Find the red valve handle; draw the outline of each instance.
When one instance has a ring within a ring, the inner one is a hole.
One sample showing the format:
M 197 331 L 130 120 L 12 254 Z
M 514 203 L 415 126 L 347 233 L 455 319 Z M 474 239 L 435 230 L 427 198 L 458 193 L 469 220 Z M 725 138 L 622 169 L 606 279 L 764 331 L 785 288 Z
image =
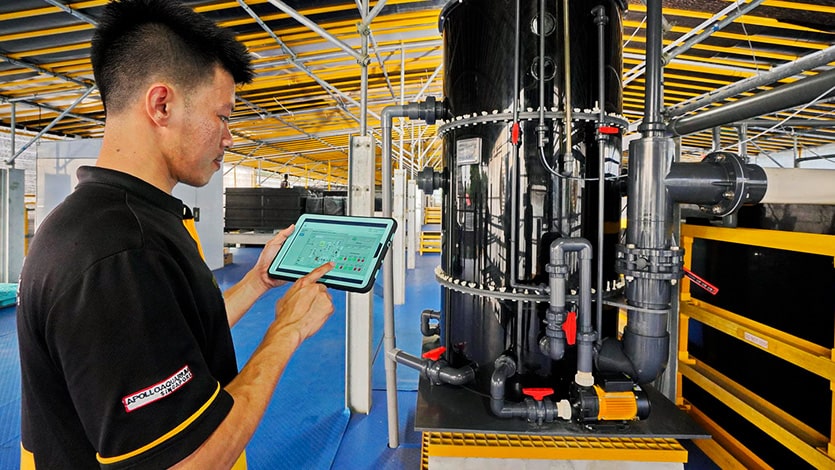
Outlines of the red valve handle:
M 686 276 L 694 283 L 711 294 L 715 295 L 719 292 L 719 288 L 710 283 L 686 268 L 683 268 Z
M 524 395 L 530 396 L 537 401 L 542 401 L 544 397 L 554 394 L 554 390 L 550 388 L 523 388 L 522 391 Z
M 620 132 L 619 128 L 612 126 L 601 126 L 597 129 L 601 134 L 614 135 L 618 134 Z
M 576 333 L 577 327 L 576 320 L 577 316 L 576 312 L 569 312 L 562 326 L 562 328 L 566 335 L 566 340 L 567 344 L 572 345 L 576 344 Z
M 439 360 L 441 356 L 445 353 L 447 347 L 441 346 L 440 347 L 433 349 L 422 354 L 422 358 L 429 359 L 435 361 Z
M 518 145 L 519 143 L 520 131 L 520 127 L 518 122 L 514 122 L 511 129 L 511 141 L 514 145 Z

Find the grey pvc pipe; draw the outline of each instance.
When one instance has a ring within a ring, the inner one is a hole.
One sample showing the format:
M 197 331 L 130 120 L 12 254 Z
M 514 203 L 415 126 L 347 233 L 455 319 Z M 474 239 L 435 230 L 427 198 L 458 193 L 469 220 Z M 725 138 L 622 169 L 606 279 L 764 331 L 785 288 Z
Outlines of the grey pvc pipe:
M 589 241 L 581 238 L 563 238 L 553 241 L 550 247 L 550 259 L 552 265 L 564 265 L 566 252 L 579 252 L 580 264 L 580 302 L 578 314 L 579 323 L 577 339 L 578 351 L 577 367 L 578 371 L 578 377 L 586 374 L 590 376 L 592 372 L 594 332 L 591 320 L 592 309 L 591 304 L 591 291 L 592 287 L 591 278 L 592 247 Z M 589 386 L 592 384 L 579 384 Z
M 822 99 L 835 95 L 835 69 L 831 69 L 813 76 L 754 95 L 692 116 L 670 120 L 669 129 L 675 136 L 682 136 L 706 129 L 787 109 L 818 99 Z
M 661 0 L 646 0 L 647 21 L 646 30 L 648 35 L 646 45 L 646 82 L 644 119 L 639 129 L 646 134 L 659 135 L 664 129 L 661 110 L 663 104 L 662 75 L 662 15 Z
M 388 251 L 383 263 L 384 345 L 385 354 L 386 388 L 388 420 L 389 447 L 394 448 L 399 447 L 399 428 L 396 381 L 396 362 L 393 355 L 396 345 L 394 317 L 393 270 L 391 259 L 391 250 Z M 404 105 L 392 105 L 383 109 L 381 119 L 383 141 L 381 169 L 382 187 L 382 211 L 384 217 L 391 217 L 392 211 L 392 139 L 391 132 L 394 117 L 403 117 L 424 119 L 430 124 L 434 123 L 436 118 L 443 116 L 443 107 L 435 102 L 434 98 L 430 98 L 424 103 L 408 103 Z
M 734 96 L 797 74 L 835 61 L 835 46 L 830 46 L 829 48 L 813 53 L 788 63 L 776 67 L 770 71 L 758 74 L 753 77 L 734 83 L 710 92 L 697 99 L 685 101 L 667 109 L 668 116 L 675 117 L 683 115 L 689 112 Z
M 464 385 L 475 379 L 475 372 L 473 368 L 468 366 L 457 368 L 451 367 L 444 360 L 434 361 L 418 357 L 410 354 L 398 349 L 394 349 L 392 353 L 394 360 L 401 364 L 417 370 L 434 384 Z
M 596 283 L 597 287 L 596 294 L 596 323 L 600 330 L 602 323 L 603 313 L 603 253 L 605 220 L 604 216 L 605 188 L 605 170 L 606 136 L 598 131 L 597 137 L 599 166 L 598 177 L 598 223 L 597 244 L 598 250 Z M 606 100 L 605 73 L 606 69 L 605 62 L 605 28 L 609 20 L 603 5 L 599 5 L 592 10 L 597 27 L 598 37 L 598 76 L 599 126 L 605 125 L 605 106 Z M 598 337 L 598 345 L 602 338 Z

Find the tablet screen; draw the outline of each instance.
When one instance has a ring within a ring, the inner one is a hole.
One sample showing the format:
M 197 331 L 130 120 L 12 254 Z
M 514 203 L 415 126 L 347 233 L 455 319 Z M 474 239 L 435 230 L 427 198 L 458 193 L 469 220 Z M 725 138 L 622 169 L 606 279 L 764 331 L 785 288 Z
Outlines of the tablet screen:
M 328 261 L 336 263 L 333 269 L 323 277 L 320 282 L 337 289 L 361 292 L 366 292 L 371 289 L 377 271 L 388 246 L 396 225 L 393 219 L 385 218 L 304 214 L 298 220 L 294 231 L 284 244 L 267 272 L 273 277 L 290 280 L 298 279 Z

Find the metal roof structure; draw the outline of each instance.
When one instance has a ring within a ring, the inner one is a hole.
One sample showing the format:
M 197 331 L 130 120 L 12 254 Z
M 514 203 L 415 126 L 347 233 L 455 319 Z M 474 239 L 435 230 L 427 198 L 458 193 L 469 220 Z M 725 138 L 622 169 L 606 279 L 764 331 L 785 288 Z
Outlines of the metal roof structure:
M 238 103 L 230 126 L 236 141 L 227 154 L 226 162 L 343 185 L 347 182 L 349 136 L 360 134 L 362 33 L 369 34 L 367 128 L 380 140 L 380 115 L 384 106 L 442 96 L 443 47 L 437 21 L 446 0 L 271 0 L 190 0 L 185 3 L 235 33 L 255 57 L 256 79 L 238 90 Z M 835 0 L 664 0 L 664 104 L 670 116 L 695 113 L 828 71 L 835 62 Z M 36 137 L 51 139 L 102 137 L 104 114 L 94 83 L 89 57 L 90 40 L 99 13 L 108 0 L 5 0 L 0 3 L 0 133 L 16 128 L 18 152 Z M 833 88 L 803 105 L 746 122 L 749 155 L 795 150 L 799 158 L 819 158 L 814 149 L 835 142 Z M 639 0 L 630 0 L 624 18 L 624 116 L 633 124 L 641 121 L 644 91 L 645 7 Z M 408 121 L 395 129 L 394 148 L 397 164 L 408 170 L 440 165 L 440 143 L 434 127 Z M 709 129 L 682 137 L 683 154 L 704 154 L 720 136 L 722 146 L 734 146 L 739 140 L 738 127 L 725 126 L 717 137 Z M 4 162 L 15 156 L 2 155 Z

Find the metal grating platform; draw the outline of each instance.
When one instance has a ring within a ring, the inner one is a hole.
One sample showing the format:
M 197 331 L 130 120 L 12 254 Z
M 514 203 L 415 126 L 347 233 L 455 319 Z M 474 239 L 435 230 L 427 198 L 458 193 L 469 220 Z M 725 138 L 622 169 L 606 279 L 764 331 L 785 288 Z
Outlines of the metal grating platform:
M 532 435 L 465 433 L 423 432 L 421 461 L 424 468 L 428 468 L 430 459 L 434 457 L 512 459 L 623 461 L 648 462 L 668 462 L 683 463 L 687 461 L 687 451 L 676 439 L 658 438 L 600 438 Z

